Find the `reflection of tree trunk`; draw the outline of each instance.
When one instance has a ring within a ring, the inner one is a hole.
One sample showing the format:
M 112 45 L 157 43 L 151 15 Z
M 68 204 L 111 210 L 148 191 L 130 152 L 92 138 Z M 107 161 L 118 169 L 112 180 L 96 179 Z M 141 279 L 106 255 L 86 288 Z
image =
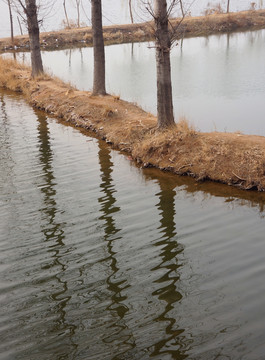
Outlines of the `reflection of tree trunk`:
M 93 91 L 93 95 L 106 95 L 105 84 L 105 55 L 103 35 L 102 22 L 102 13 L 101 0 L 91 0 L 92 14 L 93 43 L 94 57 L 94 68 Z
M 165 302 L 164 311 L 156 317 L 155 321 L 161 321 L 167 323 L 164 339 L 154 344 L 154 350 L 151 356 L 157 356 L 167 352 L 175 359 L 183 359 L 186 357 L 185 352 L 186 346 L 184 347 L 185 338 L 183 334 L 184 329 L 178 327 L 175 316 L 169 315 L 176 305 L 182 298 L 182 294 L 178 291 L 179 273 L 180 264 L 178 262 L 178 257 L 183 251 L 183 247 L 176 241 L 175 208 L 175 197 L 176 193 L 175 188 L 175 182 L 170 182 L 167 177 L 162 176 L 157 180 L 161 190 L 158 195 L 159 199 L 157 206 L 160 216 L 161 216 L 160 225 L 161 238 L 154 244 L 161 249 L 160 258 L 161 256 L 161 262 L 153 270 L 158 270 L 159 277 L 155 282 L 161 286 L 152 294 Z M 168 350 L 171 346 L 174 340 L 176 350 Z
M 131 45 L 131 58 L 135 57 L 134 56 L 134 42 L 132 42 Z
M 101 177 L 101 181 L 100 188 L 104 195 L 104 196 L 98 200 L 101 204 L 101 210 L 103 214 L 102 219 L 105 221 L 106 225 L 104 228 L 106 238 L 111 237 L 109 236 L 114 235 L 120 231 L 116 227 L 112 214 L 119 211 L 121 209 L 115 206 L 116 200 L 114 196 L 115 190 L 112 184 L 113 182 L 111 174 L 114 171 L 112 170 L 113 164 L 111 158 L 110 150 L 107 145 L 99 141 L 99 152 L 98 154 L 100 167 Z
M 61 251 L 65 245 L 64 241 L 65 237 L 64 231 L 61 223 L 56 220 L 56 215 L 58 212 L 58 208 L 56 200 L 55 178 L 52 165 L 53 155 L 50 142 L 50 135 L 47 118 L 43 114 L 36 113 L 38 121 L 39 154 L 39 158 L 42 169 L 44 184 L 40 189 L 43 196 L 43 205 L 40 209 L 44 216 L 44 223 L 42 228 L 42 232 L 44 236 L 44 240 L 52 243 L 52 248 L 53 250 L 49 266 L 57 268 L 60 267 L 60 271 L 57 271 L 55 277 L 57 281 L 57 285 L 52 292 L 51 297 L 56 304 L 56 315 L 57 319 L 55 323 L 56 331 L 60 330 L 64 332 L 75 333 L 76 325 L 67 323 L 66 316 L 67 315 L 66 310 L 70 297 L 68 294 L 68 282 L 62 279 L 62 277 L 67 268 L 63 261 L 63 257 Z M 75 344 L 71 341 L 68 347 L 75 347 Z
M 43 68 L 41 54 L 40 49 L 39 32 L 39 28 L 37 16 L 37 10 L 36 1 L 34 0 L 26 0 L 26 12 L 28 29 L 30 44 L 31 56 L 32 72 L 32 76 L 34 77 L 43 72 Z
M 69 21 L 66 8 L 66 0 L 63 0 L 63 4 L 65 16 L 66 20 L 67 26 L 69 29 L 70 27 Z
M 50 142 L 50 135 L 46 116 L 42 115 L 36 114 L 38 121 L 38 130 L 40 161 L 42 168 L 45 185 L 40 189 L 44 196 L 44 205 L 43 210 L 46 215 L 50 226 L 56 228 L 60 228 L 59 224 L 55 224 L 55 215 L 57 211 L 56 207 L 56 203 L 55 199 L 56 193 L 54 186 L 54 178 L 52 165 L 53 153 L 51 149 Z M 59 237 L 58 238 L 61 242 L 63 238 Z M 49 240 L 48 238 L 45 240 Z
M 183 49 L 184 37 L 181 38 L 181 43 L 180 45 L 181 53 Z
M 227 33 L 227 40 L 226 53 L 228 56 L 230 45 L 230 33 Z
M 9 107 L 6 102 L 6 97 L 4 91 L 0 90 L 0 155 L 1 162 L 0 180 L 0 189 L 1 199 L 5 199 L 5 194 L 17 194 L 18 189 L 16 183 L 17 177 L 16 173 L 17 165 L 15 159 L 13 155 L 13 143 L 12 139 L 14 139 L 12 132 L 13 132 L 12 121 L 11 122 L 12 116 L 8 113 Z M 10 235 L 11 226 L 17 222 L 18 212 L 18 208 L 16 202 L 10 201 L 6 212 L 3 213 L 3 208 L 4 210 L 6 206 L 2 207 L 3 201 L 1 204 L 1 217 L 0 221 L 1 233 L 3 237 L 5 233 Z M 4 165 L 4 171 L 2 170 Z
M 7 0 L 8 4 L 9 11 L 10 21 L 11 38 L 11 40 L 12 46 L 14 43 L 14 37 L 13 24 L 13 20 L 12 11 L 11 4 L 10 0 Z
M 81 66 L 83 66 L 84 62 L 82 49 L 81 47 L 79 50 L 81 58 Z
M 172 93 L 171 74 L 170 55 L 170 51 L 171 45 L 168 26 L 167 0 L 155 0 L 155 12 L 154 14 L 155 22 L 156 50 L 157 83 L 157 107 L 158 127 L 163 128 L 171 126 L 174 124 Z
M 72 62 L 72 50 L 70 47 L 69 52 L 69 61 L 68 62 L 69 68 L 71 68 Z
M 124 320 L 124 316 L 128 312 L 128 308 L 124 303 L 127 297 L 121 293 L 128 287 L 127 279 L 118 279 L 119 271 L 118 263 L 116 257 L 116 253 L 113 248 L 115 241 L 119 239 L 118 233 L 120 232 L 115 223 L 114 214 L 120 211 L 119 207 L 115 206 L 116 200 L 114 195 L 116 191 L 113 184 L 112 173 L 113 164 L 111 160 L 111 155 L 110 150 L 106 144 L 100 141 L 99 142 L 99 154 L 98 152 L 101 176 L 101 182 L 100 186 L 102 195 L 98 200 L 101 205 L 101 209 L 100 210 L 102 214 L 100 220 L 104 221 L 104 233 L 105 231 L 104 239 L 107 243 L 107 249 L 108 253 L 106 259 L 103 259 L 110 263 L 111 273 L 106 280 L 109 290 L 112 294 L 111 298 L 111 302 L 107 309 L 114 314 L 118 314 L 118 318 L 112 326 L 112 340 L 116 333 L 117 339 L 121 336 L 123 331 L 128 331 L 128 328 Z M 126 342 L 130 348 L 132 347 L 127 340 Z M 105 337 L 104 341 L 108 341 Z
M 161 216 L 161 220 L 160 221 L 161 225 L 160 227 L 163 232 L 164 238 L 168 240 L 172 238 L 176 235 L 175 216 L 175 212 L 174 199 L 176 195 L 176 192 L 173 184 L 173 188 L 166 180 L 167 179 L 160 178 L 158 182 L 161 190 L 159 194 L 159 199 L 158 208 L 160 212 Z

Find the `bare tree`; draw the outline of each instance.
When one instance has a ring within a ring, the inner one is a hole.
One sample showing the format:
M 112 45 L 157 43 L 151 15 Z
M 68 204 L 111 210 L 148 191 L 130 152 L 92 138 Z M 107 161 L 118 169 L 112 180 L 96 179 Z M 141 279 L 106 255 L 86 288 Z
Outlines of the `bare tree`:
M 17 0 L 20 7 L 18 10 L 21 15 L 26 21 L 28 30 L 30 44 L 31 58 L 32 72 L 32 76 L 34 77 L 43 72 L 43 67 L 40 49 L 39 30 L 39 24 L 37 12 L 38 9 L 36 4 L 36 0 Z M 25 16 L 23 17 L 22 12 L 21 14 L 20 8 Z
M 132 8 L 131 0 L 129 0 L 129 8 L 131 21 L 132 25 L 134 22 Z
M 80 28 L 80 6 L 81 0 L 75 0 L 76 4 L 77 12 L 77 27 Z
M 183 1 L 181 0 L 179 0 L 181 11 L 183 18 L 185 15 L 185 14 L 183 6 Z
M 229 13 L 230 9 L 230 0 L 227 0 L 227 13 Z
M 10 22 L 11 39 L 12 44 L 14 44 L 14 36 L 13 21 L 12 9 L 11 4 L 11 0 L 7 0 L 9 10 Z
M 154 0 L 155 7 L 154 8 L 155 32 L 156 40 L 155 44 L 156 48 L 156 56 L 157 78 L 157 105 L 158 123 L 158 127 L 161 128 L 172 126 L 174 122 L 171 77 L 170 52 L 171 44 L 168 26 L 167 0 Z
M 23 32 L 21 24 L 19 17 L 18 15 L 17 18 L 20 30 L 21 35 L 23 35 Z
M 169 127 L 175 124 L 174 120 L 173 109 L 171 74 L 170 56 L 171 42 L 168 25 L 169 15 L 167 7 L 167 0 L 153 0 L 154 8 L 152 8 L 149 2 L 147 9 L 154 19 L 155 26 L 154 30 L 155 38 L 156 58 L 157 80 L 157 112 L 158 128 L 164 128 Z
M 101 0 L 91 0 L 91 11 L 93 38 L 94 63 L 94 67 L 93 90 L 93 95 L 106 95 L 105 82 L 105 55 L 103 35 L 102 22 L 102 9 Z
M 14 43 L 14 32 L 13 19 L 12 4 L 11 0 L 3 0 L 3 2 L 5 2 L 8 6 L 9 11 L 10 25 L 10 34 L 12 46 Z
M 167 4 L 167 0 L 153 0 L 154 7 L 151 6 L 150 1 L 147 2 L 147 9 L 154 19 L 154 32 L 155 38 L 156 58 L 157 80 L 157 109 L 158 129 L 166 128 L 174 125 L 175 124 L 173 112 L 172 85 L 171 80 L 171 74 L 170 53 L 172 45 L 176 40 L 176 31 L 184 18 L 185 13 L 184 13 L 181 0 L 171 0 L 169 6 Z M 177 26 L 173 27 L 169 20 L 170 16 L 177 5 L 181 6 L 183 12 L 183 16 Z
M 63 4 L 64 10 L 66 21 L 67 27 L 70 28 L 69 18 L 68 17 L 66 7 L 66 0 L 63 0 Z

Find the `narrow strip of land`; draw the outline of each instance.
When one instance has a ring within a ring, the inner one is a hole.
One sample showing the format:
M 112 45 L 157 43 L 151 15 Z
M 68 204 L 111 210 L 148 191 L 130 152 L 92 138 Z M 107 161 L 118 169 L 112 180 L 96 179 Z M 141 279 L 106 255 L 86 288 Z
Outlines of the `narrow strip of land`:
M 247 11 L 225 14 L 217 14 L 195 17 L 187 17 L 182 21 L 180 18 L 170 19 L 171 29 L 175 31 L 176 38 L 179 39 L 186 37 L 205 36 L 213 34 L 226 33 L 236 31 L 256 30 L 265 28 L 265 10 Z M 41 48 L 49 50 L 61 48 L 68 48 L 74 46 L 92 46 L 92 31 L 91 27 L 83 27 L 85 28 L 63 30 L 51 32 L 41 33 L 40 38 L 41 44 Z M 139 24 L 113 25 L 104 27 L 104 39 L 106 44 L 122 43 L 146 41 L 155 39 L 152 21 Z M 29 50 L 29 40 L 27 35 L 15 37 L 14 45 L 12 45 L 9 38 L 0 39 L 0 50 L 1 52 L 13 49 L 22 50 Z
M 156 126 L 156 118 L 152 115 L 145 112 L 138 107 L 114 96 L 94 97 L 88 92 L 79 91 L 57 79 L 44 75 L 34 80 L 30 76 L 30 68 L 10 60 L 0 58 L 0 87 L 22 93 L 35 108 L 43 110 L 52 115 L 76 126 L 93 131 L 101 138 L 105 140 L 115 148 L 128 153 L 131 158 L 145 167 L 153 166 L 165 171 L 170 171 L 179 175 L 189 175 L 201 181 L 210 180 L 236 186 L 242 189 L 265 191 L 265 137 L 244 135 L 233 133 L 203 133 L 197 132 L 190 128 L 184 120 L 179 121 L 176 126 L 165 131 L 159 131 Z

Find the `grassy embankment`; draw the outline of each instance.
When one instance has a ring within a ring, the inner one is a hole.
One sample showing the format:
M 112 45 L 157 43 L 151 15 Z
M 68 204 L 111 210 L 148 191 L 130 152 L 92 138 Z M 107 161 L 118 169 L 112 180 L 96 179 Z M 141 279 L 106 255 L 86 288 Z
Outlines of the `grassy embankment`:
M 115 148 L 128 153 L 132 159 L 146 167 L 152 166 L 181 175 L 188 175 L 200 180 L 211 180 L 235 186 L 244 189 L 253 189 L 261 191 L 265 191 L 265 137 L 244 135 L 232 133 L 200 133 L 190 128 L 185 120 L 180 120 L 175 127 L 165 131 L 159 131 L 156 127 L 156 118 L 152 115 L 145 112 L 138 107 L 122 100 L 115 96 L 95 97 L 88 92 L 79 91 L 57 79 L 44 75 L 34 80 L 30 76 L 30 68 L 9 60 L 0 59 L 0 86 L 11 90 L 21 92 L 34 107 L 45 111 L 53 116 L 62 119 L 79 127 L 96 132 L 100 138 L 104 139 Z
M 200 36 L 237 31 L 255 30 L 265 28 L 265 10 L 258 10 L 256 11 L 248 11 L 226 14 L 215 14 L 197 17 L 188 17 L 179 25 L 181 19 L 172 19 L 171 24 L 173 28 L 177 27 L 176 34 L 176 38 Z M 68 48 L 74 46 L 92 46 L 92 31 L 90 26 L 85 28 L 64 30 L 44 33 L 40 34 L 41 46 L 44 49 L 51 50 L 57 48 Z M 104 27 L 104 38 L 106 44 L 147 41 L 154 39 L 154 32 L 152 22 L 147 22 L 139 24 L 115 25 Z M 29 50 L 29 45 L 28 36 L 16 36 L 14 45 L 21 51 L 22 49 Z M 5 51 L 12 48 L 10 38 L 0 39 L 0 51 Z

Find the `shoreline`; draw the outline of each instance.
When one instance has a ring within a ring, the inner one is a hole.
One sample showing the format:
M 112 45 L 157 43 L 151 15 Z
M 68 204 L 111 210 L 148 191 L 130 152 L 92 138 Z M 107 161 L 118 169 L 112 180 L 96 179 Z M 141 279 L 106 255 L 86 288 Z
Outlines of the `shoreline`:
M 175 18 L 170 20 L 172 27 L 174 28 L 178 27 L 176 34 L 176 39 L 180 39 L 188 37 L 206 36 L 216 34 L 231 33 L 229 32 L 256 30 L 265 28 L 265 9 L 260 10 L 254 10 L 244 11 L 226 14 L 216 14 L 194 17 L 187 17 L 181 22 L 181 18 Z M 91 27 L 78 28 L 46 32 L 40 33 L 41 50 L 50 50 L 68 48 L 75 46 L 92 46 L 92 31 Z M 105 45 L 135 42 L 151 41 L 154 40 L 152 22 L 144 22 L 146 23 L 118 25 L 105 26 L 103 29 Z M 29 51 L 29 40 L 27 35 L 15 36 L 14 42 L 14 46 L 12 46 L 10 38 L 4 38 L 0 39 L 0 52 L 13 51 Z
M 14 61 L 0 58 L 0 87 L 21 93 L 33 107 L 44 111 L 54 117 L 95 133 L 115 149 L 125 152 L 135 161 L 143 167 L 153 167 L 179 175 L 188 175 L 199 181 L 212 181 L 235 186 L 239 189 L 265 191 L 265 137 L 253 135 L 244 135 L 237 133 L 222 133 L 218 132 L 206 133 L 198 132 L 191 128 L 186 121 L 182 119 L 173 127 L 164 131 L 157 130 L 155 117 L 133 104 L 110 95 L 104 96 L 91 96 L 91 93 L 77 90 L 59 79 L 53 78 L 45 74 L 35 79 L 31 79 L 31 69 Z

